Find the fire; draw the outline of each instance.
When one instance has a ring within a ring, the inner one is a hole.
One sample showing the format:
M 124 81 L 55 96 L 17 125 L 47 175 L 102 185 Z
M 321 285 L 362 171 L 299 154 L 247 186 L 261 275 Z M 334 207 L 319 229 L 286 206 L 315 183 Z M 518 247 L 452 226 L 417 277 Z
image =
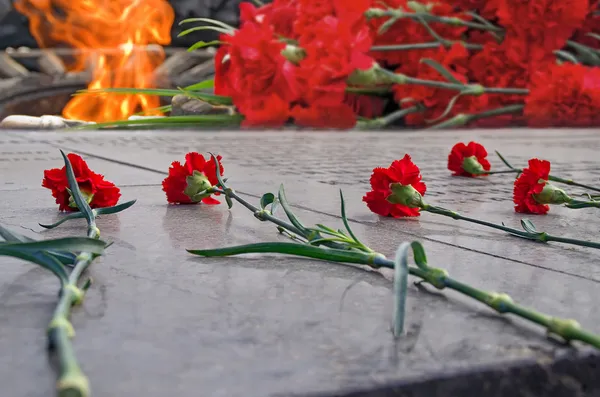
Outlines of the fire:
M 28 17 L 30 22 L 30 31 L 41 48 L 71 47 L 79 50 L 70 64 L 66 65 L 69 71 L 82 71 L 93 65 L 93 79 L 87 88 L 91 89 L 114 88 L 153 88 L 153 71 L 164 61 L 165 55 L 162 47 L 155 45 L 150 52 L 145 46 L 151 44 L 167 45 L 171 41 L 170 30 L 174 20 L 174 12 L 167 0 L 18 0 L 14 7 L 22 14 Z M 142 110 L 150 114 L 161 114 L 150 110 L 161 106 L 157 96 L 101 94 L 75 96 L 62 111 L 65 118 L 99 122 L 120 120 Z

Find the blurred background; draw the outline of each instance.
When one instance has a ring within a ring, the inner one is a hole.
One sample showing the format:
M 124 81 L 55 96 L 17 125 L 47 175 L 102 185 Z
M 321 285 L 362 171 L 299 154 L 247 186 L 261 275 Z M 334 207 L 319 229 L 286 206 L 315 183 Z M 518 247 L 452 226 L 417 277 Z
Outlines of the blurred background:
M 170 99 L 135 95 L 108 95 L 92 97 L 71 97 L 76 91 L 87 88 L 98 89 L 114 87 L 155 88 L 171 88 L 187 86 L 211 77 L 214 70 L 212 59 L 214 49 L 186 52 L 187 48 L 198 41 L 209 41 L 217 39 L 218 34 L 210 30 L 201 30 L 183 37 L 176 37 L 181 31 L 199 24 L 179 25 L 183 19 L 200 17 L 216 19 L 237 27 L 239 0 L 0 0 L 0 120 L 10 115 L 19 114 L 37 116 L 52 114 L 74 119 L 99 122 L 123 119 L 142 111 L 152 115 L 162 114 L 156 108 L 170 103 Z

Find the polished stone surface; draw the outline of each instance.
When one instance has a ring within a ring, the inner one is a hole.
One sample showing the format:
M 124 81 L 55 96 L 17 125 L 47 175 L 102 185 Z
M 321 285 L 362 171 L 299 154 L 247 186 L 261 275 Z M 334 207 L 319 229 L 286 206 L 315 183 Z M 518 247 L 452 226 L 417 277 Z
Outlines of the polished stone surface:
M 283 183 L 303 222 L 340 226 L 338 189 L 343 188 L 354 230 L 371 247 L 390 256 L 402 241 L 417 239 L 424 242 L 431 265 L 446 268 L 452 277 L 484 289 L 506 292 L 517 301 L 552 315 L 575 318 L 585 327 L 600 333 L 599 288 L 600 270 L 597 250 L 554 244 L 543 245 L 510 237 L 500 232 L 426 213 L 418 219 L 382 219 L 371 213 L 361 201 L 373 166 L 384 166 L 408 152 L 421 168 L 429 201 L 481 219 L 517 226 L 521 217 L 512 210 L 512 175 L 498 175 L 483 179 L 455 178 L 446 169 L 446 157 L 453 143 L 474 139 L 503 154 L 517 166 L 535 156 L 552 161 L 554 174 L 600 186 L 597 130 L 544 131 L 507 130 L 480 132 L 347 133 L 217 132 L 4 132 L 0 133 L 0 222 L 25 234 L 51 237 L 84 234 L 84 221 L 73 222 L 48 232 L 36 224 L 60 218 L 48 191 L 40 187 L 43 169 L 61 166 L 60 149 L 82 153 L 92 168 L 122 187 L 123 200 L 138 199 L 137 204 L 123 213 L 102 217 L 98 222 L 104 239 L 114 242 L 104 257 L 93 264 L 90 272 L 95 281 L 82 308 L 74 310 L 76 352 L 90 378 L 94 396 L 219 396 L 340 395 L 360 389 L 368 395 L 452 396 L 457 395 L 598 395 L 600 383 L 593 374 L 600 358 L 582 345 L 567 346 L 545 337 L 540 328 L 510 316 L 504 317 L 455 293 L 411 286 L 408 299 L 408 335 L 397 342 L 391 337 L 391 283 L 378 273 L 336 264 L 271 255 L 210 259 L 190 257 L 184 248 L 208 248 L 281 239 L 272 225 L 259 222 L 241 206 L 167 206 L 160 184 L 171 161 L 182 160 L 187 151 L 222 153 L 229 184 L 252 201 Z M 55 376 L 45 354 L 45 329 L 57 297 L 54 277 L 26 263 L 0 257 L 0 366 L 0 384 L 8 385 L 11 396 L 51 396 Z M 598 209 L 571 210 L 553 207 L 550 215 L 531 217 L 540 230 L 575 238 L 598 240 Z M 501 162 L 491 154 L 492 167 L 501 170 Z

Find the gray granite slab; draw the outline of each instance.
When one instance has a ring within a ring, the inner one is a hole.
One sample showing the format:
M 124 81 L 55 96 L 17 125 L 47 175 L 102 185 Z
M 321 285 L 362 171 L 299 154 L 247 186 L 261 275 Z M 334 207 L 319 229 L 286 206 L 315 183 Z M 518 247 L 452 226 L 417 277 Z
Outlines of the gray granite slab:
M 417 238 L 425 242 L 431 264 L 446 268 L 453 277 L 479 287 L 508 293 L 516 300 L 550 314 L 576 318 L 585 327 L 600 332 L 598 273 L 598 254 L 595 250 L 540 245 L 426 214 L 419 221 L 380 219 L 369 212 L 359 199 L 367 189 L 370 170 L 410 152 L 422 169 L 433 201 L 477 217 L 517 224 L 510 200 L 510 177 L 500 176 L 482 180 L 451 178 L 445 168 L 447 152 L 454 142 L 472 138 L 506 153 L 516 164 L 541 151 L 564 173 L 593 184 L 597 180 L 596 149 L 599 140 L 592 131 L 563 131 L 539 133 L 512 132 L 399 134 L 273 133 L 84 132 L 2 133 L 0 158 L 27 158 L 0 162 L 0 221 L 28 234 L 52 237 L 83 233 L 84 222 L 73 222 L 51 231 L 42 231 L 37 222 L 59 219 L 48 190 L 39 187 L 42 169 L 60 166 L 57 147 L 84 153 L 91 167 L 122 186 L 123 200 L 138 198 L 138 204 L 123 213 L 98 219 L 104 238 L 114 242 L 106 256 L 93 264 L 90 272 L 95 281 L 83 307 L 74 311 L 73 322 L 77 331 L 75 347 L 96 396 L 192 396 L 367 395 L 453 396 L 458 395 L 598 395 L 600 386 L 595 376 L 599 355 L 581 346 L 569 347 L 545 338 L 540 328 L 511 317 L 501 317 L 455 293 L 411 286 L 408 299 L 408 336 L 396 343 L 391 335 L 391 282 L 379 274 L 348 266 L 272 255 L 219 259 L 189 257 L 183 248 L 204 248 L 280 239 L 272 225 L 259 222 L 242 207 L 167 206 L 159 185 L 169 164 L 190 150 L 222 152 L 229 183 L 251 199 L 285 182 L 290 200 L 298 205 L 298 213 L 305 222 L 339 225 L 337 188 L 344 188 L 354 229 L 371 246 L 390 256 L 401 241 Z M 0 366 L 0 383 L 14 396 L 47 396 L 52 394 L 54 376 L 45 354 L 45 329 L 57 296 L 53 277 L 27 264 L 0 257 Z M 594 210 L 571 211 L 553 208 L 553 215 L 533 219 L 542 227 L 560 229 L 572 236 L 593 238 L 597 229 Z M 45 152 L 33 161 L 27 152 Z

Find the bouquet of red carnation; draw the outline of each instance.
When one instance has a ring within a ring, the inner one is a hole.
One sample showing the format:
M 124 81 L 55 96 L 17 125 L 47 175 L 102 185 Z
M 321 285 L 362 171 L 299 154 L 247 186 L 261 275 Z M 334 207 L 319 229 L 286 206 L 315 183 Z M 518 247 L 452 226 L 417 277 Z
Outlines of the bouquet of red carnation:
M 214 91 L 217 97 L 228 98 L 242 125 L 249 127 L 279 127 L 291 124 L 304 127 L 345 129 L 355 127 L 378 128 L 397 124 L 417 127 L 480 126 L 496 127 L 515 126 L 600 126 L 600 14 L 597 0 L 533 0 L 525 2 L 516 0 L 440 0 L 433 3 L 402 0 L 275 0 L 271 3 L 257 7 L 250 3 L 240 4 L 240 28 L 236 29 L 218 21 L 203 20 L 221 33 L 219 41 L 195 46 L 220 44 L 216 55 Z

